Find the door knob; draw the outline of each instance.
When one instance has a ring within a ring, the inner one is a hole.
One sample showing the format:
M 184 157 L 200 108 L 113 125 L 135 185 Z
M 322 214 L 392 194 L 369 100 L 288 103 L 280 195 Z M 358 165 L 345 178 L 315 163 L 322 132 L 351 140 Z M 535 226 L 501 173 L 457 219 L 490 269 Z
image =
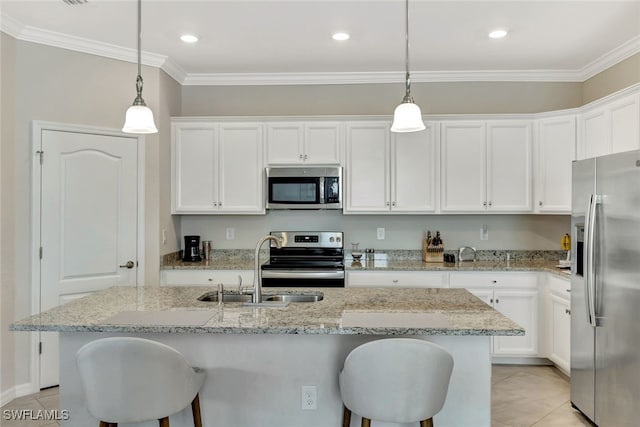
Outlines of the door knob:
M 129 260 L 125 265 L 121 265 L 118 267 L 122 268 L 126 268 L 131 269 L 135 266 L 135 263 L 133 261 Z

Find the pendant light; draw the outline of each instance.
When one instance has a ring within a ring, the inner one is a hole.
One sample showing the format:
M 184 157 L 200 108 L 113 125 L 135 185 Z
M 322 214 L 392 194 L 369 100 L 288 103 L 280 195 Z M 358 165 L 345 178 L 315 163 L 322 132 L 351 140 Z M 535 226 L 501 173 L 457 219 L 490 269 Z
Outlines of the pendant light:
M 158 131 L 155 125 L 151 109 L 147 107 L 145 102 L 142 97 L 143 81 L 141 74 L 141 40 L 142 36 L 141 31 L 141 0 L 138 0 L 138 43 L 137 47 L 138 51 L 138 74 L 136 80 L 136 85 L 137 95 L 133 102 L 132 106 L 127 109 L 125 123 L 122 131 L 126 133 L 145 134 L 157 133 Z
M 406 47 L 406 73 L 405 84 L 406 92 L 404 97 L 402 103 L 397 106 L 394 112 L 394 119 L 390 130 L 393 132 L 403 133 L 404 132 L 414 132 L 424 130 L 425 126 L 422 119 L 422 114 L 419 106 L 415 104 L 410 91 L 409 53 L 409 9 L 408 0 L 406 0 L 406 31 L 405 35 Z

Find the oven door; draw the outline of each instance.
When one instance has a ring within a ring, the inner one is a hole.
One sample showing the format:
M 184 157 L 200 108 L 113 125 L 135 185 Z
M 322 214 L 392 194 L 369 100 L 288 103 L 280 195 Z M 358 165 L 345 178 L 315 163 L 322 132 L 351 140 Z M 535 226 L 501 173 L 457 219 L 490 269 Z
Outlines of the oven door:
M 268 192 L 267 209 L 319 209 L 323 207 L 324 201 L 324 179 L 320 177 L 268 177 Z
M 331 287 L 336 288 L 345 286 L 345 275 L 344 270 L 326 269 L 300 269 L 293 268 L 289 269 L 262 269 L 262 287 L 295 287 L 299 288 L 308 287 Z

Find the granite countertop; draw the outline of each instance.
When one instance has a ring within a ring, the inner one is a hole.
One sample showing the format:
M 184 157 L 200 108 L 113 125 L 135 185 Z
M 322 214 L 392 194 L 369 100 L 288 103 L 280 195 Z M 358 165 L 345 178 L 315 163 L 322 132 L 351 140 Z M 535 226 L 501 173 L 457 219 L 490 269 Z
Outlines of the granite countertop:
M 196 298 L 212 289 L 208 287 L 113 287 L 16 322 L 9 326 L 11 330 L 20 331 L 155 333 L 221 333 L 244 334 L 333 334 L 356 335 L 408 335 L 505 336 L 524 335 L 524 329 L 464 289 L 445 289 L 437 288 L 415 289 L 349 288 L 318 288 L 297 290 L 270 288 L 263 293 L 323 293 L 324 299 L 314 303 L 290 303 L 284 308 L 246 307 L 239 303 L 200 302 Z M 123 314 L 130 320 L 118 322 L 114 320 Z

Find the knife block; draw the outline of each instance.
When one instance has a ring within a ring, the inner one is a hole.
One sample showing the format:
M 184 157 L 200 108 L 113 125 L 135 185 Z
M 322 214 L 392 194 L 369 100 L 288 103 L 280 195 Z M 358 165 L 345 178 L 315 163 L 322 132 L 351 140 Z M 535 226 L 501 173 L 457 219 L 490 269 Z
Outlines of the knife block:
M 439 245 L 428 245 L 426 240 L 423 239 L 422 246 L 422 258 L 424 262 L 431 263 L 440 263 L 444 262 L 444 242 Z

